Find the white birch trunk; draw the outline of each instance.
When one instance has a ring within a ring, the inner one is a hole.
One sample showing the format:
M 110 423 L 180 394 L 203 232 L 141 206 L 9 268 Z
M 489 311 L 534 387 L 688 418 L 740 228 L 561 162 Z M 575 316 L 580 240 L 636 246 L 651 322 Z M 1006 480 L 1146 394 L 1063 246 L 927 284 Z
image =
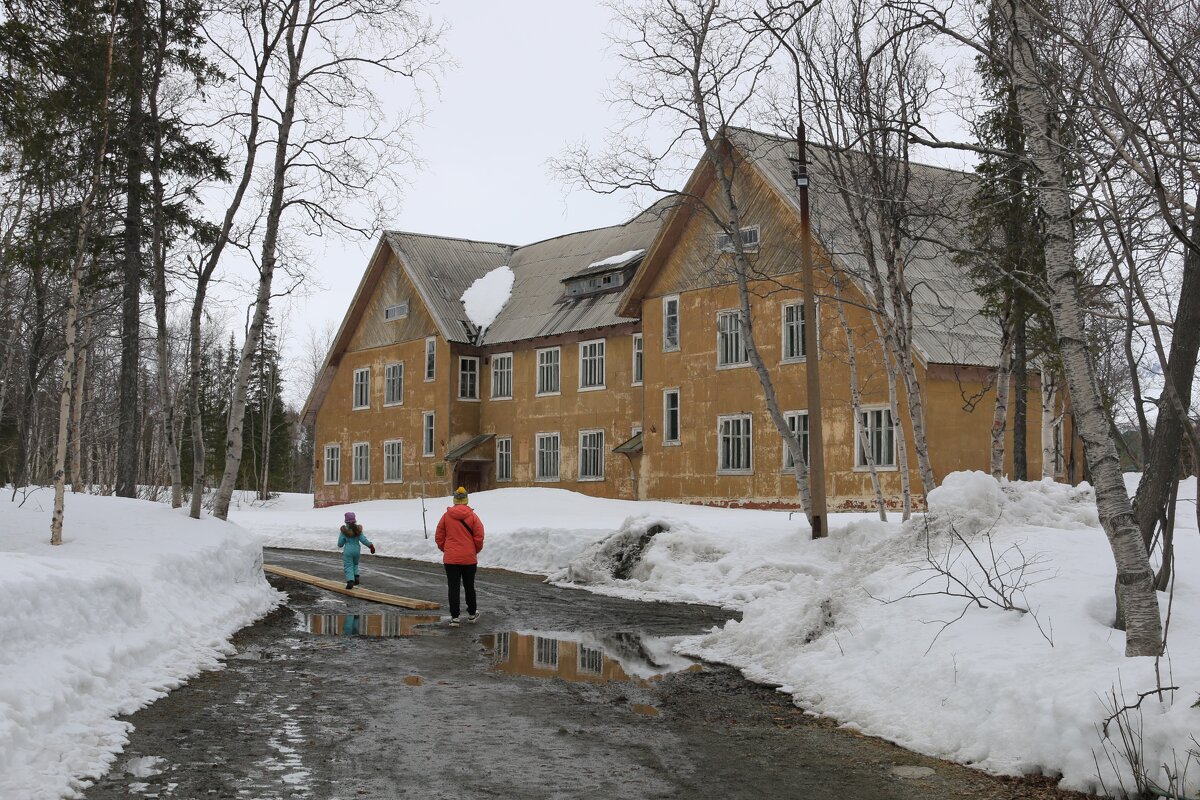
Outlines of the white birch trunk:
M 83 456 L 82 439 L 82 416 L 85 393 L 88 361 L 87 354 L 93 319 L 85 313 L 84 330 L 81 343 L 76 344 L 75 372 L 72 405 L 71 437 L 72 447 L 72 456 L 70 460 L 71 473 L 70 480 L 72 493 L 78 493 L 82 487 Z
M 63 362 L 63 380 L 59 398 L 59 414 L 53 477 L 54 491 L 50 545 L 55 546 L 61 545 L 65 510 L 65 470 L 71 409 L 72 377 L 74 363 L 83 267 L 87 253 L 87 245 L 91 229 L 91 207 L 99 191 L 104 155 L 107 150 L 109 132 L 108 111 L 109 94 L 111 83 L 113 51 L 117 18 L 115 0 L 110 15 L 111 22 L 106 57 L 102 117 L 104 121 L 100 141 L 97 147 L 89 188 L 80 201 L 78 229 L 76 239 L 76 252 L 72 263 L 70 287 L 65 328 L 65 350 Z
M 861 393 L 858 383 L 856 352 L 852 329 L 848 322 L 841 296 L 841 281 L 835 281 L 834 288 L 839 319 L 847 342 L 848 357 L 852 406 L 856 421 L 862 419 L 862 406 Z M 887 522 L 887 511 L 877 467 L 865 431 L 857 423 L 854 428 L 859 431 L 858 446 L 862 448 L 866 458 L 880 520 Z
M 910 520 L 912 509 L 912 495 L 910 471 L 908 465 L 907 446 L 898 406 L 898 394 L 897 390 L 898 376 L 891 351 L 887 343 L 887 339 L 877 318 L 873 314 L 872 321 L 888 375 L 889 407 L 894 425 L 897 451 L 897 462 L 901 486 L 902 514 L 902 521 Z
M 274 270 L 277 262 L 277 247 L 288 177 L 289 147 L 300 81 L 300 74 L 311 26 L 312 4 L 308 5 L 310 17 L 301 22 L 298 0 L 293 0 L 287 8 L 293 22 L 288 26 L 286 38 L 288 73 L 286 96 L 277 128 L 271 192 L 259 271 L 260 275 L 253 318 L 241 351 L 241 357 L 235 380 L 227 429 L 225 469 L 214 502 L 214 516 L 227 520 L 229 506 L 240 469 L 243 445 L 243 429 L 248 378 L 269 308 Z
M 996 399 L 991 431 L 990 470 L 992 477 L 998 479 L 1002 478 L 1004 473 L 1005 439 L 1010 390 L 1011 366 L 1011 356 L 1013 343 L 1011 325 L 1005 324 L 1000 359 L 996 374 Z
M 1064 172 L 1065 151 L 1061 141 L 1057 114 L 1043 93 L 1043 69 L 1035 55 L 1032 19 L 1025 0 L 1009 0 L 1002 6 L 1011 30 L 1009 49 L 1011 73 L 1017 104 L 1027 132 L 1029 154 L 1039 173 L 1038 197 L 1045 217 L 1047 274 L 1051 292 L 1051 310 L 1061 352 L 1073 413 L 1095 490 L 1099 517 L 1113 553 L 1117 573 L 1116 584 L 1118 619 L 1126 623 L 1126 656 L 1160 656 L 1162 651 L 1162 622 L 1147 550 L 1135 519 L 1097 386 L 1080 304 L 1080 279 L 1075 260 L 1071 202 Z
M 1041 475 L 1043 479 L 1049 478 L 1053 479 L 1056 475 L 1056 465 L 1059 454 L 1058 450 L 1062 443 L 1056 443 L 1055 431 L 1060 418 L 1056 415 L 1057 397 L 1056 377 L 1047 370 L 1043 368 L 1041 379 L 1041 401 L 1042 415 L 1041 419 L 1042 463 Z

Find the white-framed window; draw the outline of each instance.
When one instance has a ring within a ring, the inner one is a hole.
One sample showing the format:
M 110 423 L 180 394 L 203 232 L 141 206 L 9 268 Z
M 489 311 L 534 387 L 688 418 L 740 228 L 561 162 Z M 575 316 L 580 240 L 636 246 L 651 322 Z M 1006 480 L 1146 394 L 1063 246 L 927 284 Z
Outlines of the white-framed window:
M 491 359 L 492 364 L 491 399 L 511 399 L 513 395 L 513 385 L 512 381 L 513 371 L 513 353 L 494 354 Z
M 640 424 L 632 426 L 631 431 L 631 437 L 636 436 L 643 432 L 643 426 Z
M 577 649 L 578 657 L 577 664 L 579 672 L 597 675 L 602 674 L 604 661 L 603 656 L 603 651 L 579 644 Z
M 512 441 L 511 437 L 498 437 L 496 440 L 496 475 L 497 481 L 507 482 L 512 480 Z
M 436 375 L 436 344 L 437 340 L 435 336 L 425 338 L 425 362 L 424 379 L 426 382 L 434 380 Z
M 560 457 L 560 436 L 558 432 L 536 434 L 536 481 L 558 481 L 560 477 L 559 467 Z
M 886 407 L 864 409 L 858 418 L 855 433 L 856 468 L 866 468 L 869 464 L 863 446 L 863 437 L 865 432 L 866 443 L 876 467 L 885 468 L 892 468 L 896 466 L 896 451 L 895 428 L 890 409 Z
M 680 337 L 679 314 L 680 308 L 678 295 L 671 295 L 662 298 L 663 312 L 663 351 L 678 351 L 680 347 Z
M 805 465 L 809 464 L 809 420 L 807 411 L 797 411 L 795 412 L 786 412 L 784 416 L 790 430 L 798 436 Z M 795 464 L 790 450 L 784 442 L 783 451 L 783 471 L 795 471 Z
M 644 355 L 643 350 L 643 335 L 639 333 L 633 335 L 632 346 L 632 385 L 638 386 L 643 384 Z
M 580 390 L 605 388 L 605 339 L 590 341 L 579 343 L 579 362 Z
M 739 232 L 744 251 L 756 251 L 760 244 L 760 231 L 758 226 L 740 228 Z M 717 237 L 717 247 L 720 252 L 727 253 L 735 252 L 733 237 L 727 233 L 719 233 Z
M 752 417 L 748 414 L 718 416 L 718 474 L 751 474 L 753 469 L 752 446 Z
M 327 444 L 324 448 L 324 484 L 336 484 L 340 482 L 340 444 Z
M 369 483 L 370 479 L 370 443 L 362 442 L 353 443 L 352 460 L 352 482 L 358 484 Z
M 479 400 L 479 357 L 460 356 L 459 362 L 459 399 L 468 400 Z
M 409 306 L 407 302 L 397 304 L 386 307 L 384 311 L 384 317 L 385 321 L 390 321 L 407 317 L 409 312 Z
M 737 310 L 718 311 L 717 324 L 717 367 L 741 366 L 749 363 L 748 354 L 742 334 L 742 323 L 741 312 Z
M 390 440 L 383 443 L 384 463 L 384 483 L 390 483 L 403 482 L 403 442 L 399 440 Z
M 535 635 L 534 666 L 541 668 L 557 669 L 558 665 L 559 642 L 555 639 L 545 638 Z
M 805 323 L 805 315 L 803 302 L 783 304 L 782 309 L 782 360 L 792 362 L 805 360 L 807 355 L 804 329 Z
M 384 405 L 398 405 L 403 404 L 404 380 L 404 363 L 398 363 L 385 365 L 385 390 Z
M 560 362 L 561 356 L 559 347 L 537 349 L 537 395 L 555 395 L 560 393 Z
M 586 430 L 580 432 L 579 449 L 579 481 L 597 481 L 604 480 L 604 430 Z
M 431 411 L 423 412 L 423 455 L 429 457 L 434 455 L 435 437 L 435 412 Z
M 370 367 L 355 369 L 353 373 L 353 396 L 352 409 L 365 409 L 370 407 Z
M 663 445 L 679 444 L 681 429 L 680 402 L 680 391 L 676 389 L 666 389 L 663 394 Z

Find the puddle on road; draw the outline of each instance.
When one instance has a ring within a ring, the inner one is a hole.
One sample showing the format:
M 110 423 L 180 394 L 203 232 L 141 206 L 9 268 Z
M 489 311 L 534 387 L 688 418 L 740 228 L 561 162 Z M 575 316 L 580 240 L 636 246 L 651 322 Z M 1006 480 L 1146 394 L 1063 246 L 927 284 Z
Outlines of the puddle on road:
M 359 636 L 381 638 L 414 636 L 416 626 L 440 622 L 441 617 L 434 615 L 384 614 L 305 614 L 305 629 L 308 633 L 319 636 Z
M 507 674 L 541 678 L 558 678 L 573 682 L 601 683 L 612 682 L 630 682 L 644 686 L 669 674 L 687 671 L 697 672 L 703 669 L 700 664 L 671 652 L 675 639 L 644 637 L 638 633 L 596 634 L 568 634 L 560 632 L 516 631 L 480 636 L 481 645 L 492 655 L 493 669 Z

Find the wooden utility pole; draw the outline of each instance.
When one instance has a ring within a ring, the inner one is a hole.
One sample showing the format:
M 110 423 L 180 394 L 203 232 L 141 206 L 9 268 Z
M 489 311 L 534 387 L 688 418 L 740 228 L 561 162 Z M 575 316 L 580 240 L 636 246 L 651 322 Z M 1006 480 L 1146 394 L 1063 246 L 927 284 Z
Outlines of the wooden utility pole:
M 816 305 L 809 198 L 809 176 L 807 171 L 806 132 L 803 120 L 799 117 L 797 127 L 798 156 L 795 173 L 795 179 L 799 195 L 800 212 L 804 321 L 803 333 L 806 359 L 805 363 L 807 383 L 809 440 L 808 470 L 811 498 L 811 515 L 812 535 L 814 539 L 828 536 L 825 523 L 826 507 L 822 423 L 822 408 L 819 367 Z

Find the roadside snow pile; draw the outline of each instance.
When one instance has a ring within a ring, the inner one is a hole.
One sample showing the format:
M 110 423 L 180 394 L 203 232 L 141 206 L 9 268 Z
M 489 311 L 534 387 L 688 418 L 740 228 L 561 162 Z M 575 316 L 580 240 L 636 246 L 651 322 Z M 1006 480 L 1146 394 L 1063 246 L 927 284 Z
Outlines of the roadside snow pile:
M 126 743 L 130 725 L 115 718 L 153 702 L 201 670 L 219 668 L 222 656 L 232 652 L 228 637 L 278 604 L 283 597 L 267 584 L 261 570 L 261 539 L 236 526 L 210 519 L 197 521 L 158 503 L 68 494 L 62 547 L 48 545 L 52 494 L 42 489 L 23 502 L 0 499 L 0 719 L 0 797 L 33 800 L 73 795 L 109 768 Z
M 915 750 L 1005 774 L 1042 773 L 1060 776 L 1062 787 L 1095 792 L 1133 784 L 1128 766 L 1119 756 L 1111 763 L 1097 731 L 1111 710 L 1114 688 L 1122 706 L 1156 685 L 1153 658 L 1125 659 L 1123 633 L 1112 629 L 1114 565 L 1108 544 L 1086 499 L 1088 490 L 1041 483 L 999 483 L 979 473 L 951 476 L 931 497 L 931 528 L 952 523 L 965 539 L 931 535 L 930 558 L 961 576 L 978 568 L 964 548 L 964 539 L 990 569 L 992 553 L 1012 559 L 1016 545 L 1037 570 L 1017 597 L 1031 612 L 979 607 L 954 592 L 924 557 L 922 520 L 918 517 L 900 534 L 875 549 L 840 548 L 840 568 L 812 581 L 793 580 L 788 589 L 748 604 L 742 620 L 687 643 L 685 652 L 741 666 L 749 677 L 782 683 L 802 707 Z M 1167 784 L 1162 764 L 1182 766 L 1199 746 L 1200 710 L 1193 707 L 1200 685 L 1200 550 L 1193 514 L 1181 514 L 1176 535 L 1177 573 L 1168 658 L 1161 664 L 1167 681 L 1182 688 L 1162 705 L 1150 697 L 1132 717 L 1141 727 L 1146 766 L 1161 785 Z M 1200 765 L 1193 756 L 1186 783 L 1188 797 L 1200 791 Z M 836 547 L 842 531 L 833 530 L 829 543 Z
M 999 481 L 980 471 L 950 473 L 943 483 L 930 492 L 929 503 L 931 512 L 928 516 L 931 528 L 943 529 L 952 524 L 961 535 L 969 536 L 1002 526 L 1007 528 L 1032 526 L 1065 530 L 1093 529 L 1099 526 L 1094 490 L 1088 483 L 1072 486 L 1047 479 L 1034 482 L 1011 482 L 1005 479 Z

